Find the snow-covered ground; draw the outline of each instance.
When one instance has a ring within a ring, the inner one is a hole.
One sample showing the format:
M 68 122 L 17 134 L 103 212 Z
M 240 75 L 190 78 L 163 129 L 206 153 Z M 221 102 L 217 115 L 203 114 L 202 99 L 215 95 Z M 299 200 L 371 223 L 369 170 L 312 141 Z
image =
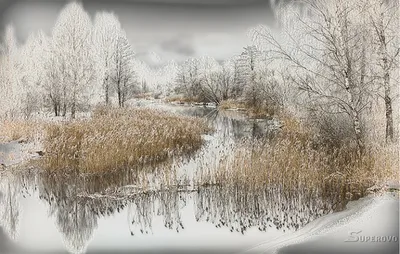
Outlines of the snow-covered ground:
M 306 254 L 319 253 L 323 254 L 328 253 L 358 253 L 395 254 L 399 253 L 399 196 L 398 192 L 386 192 L 381 195 L 371 195 L 349 203 L 346 210 L 319 218 L 293 234 L 285 235 L 258 244 L 247 250 L 245 253 L 274 253 L 283 254 L 302 253 Z

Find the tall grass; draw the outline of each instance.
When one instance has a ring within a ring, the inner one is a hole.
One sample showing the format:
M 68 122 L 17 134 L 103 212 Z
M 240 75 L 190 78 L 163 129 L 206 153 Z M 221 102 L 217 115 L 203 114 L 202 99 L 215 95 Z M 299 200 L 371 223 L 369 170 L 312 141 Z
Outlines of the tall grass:
M 160 162 L 171 156 L 189 153 L 199 148 L 202 144 L 201 134 L 207 131 L 207 126 L 205 122 L 196 118 L 177 116 L 157 111 L 145 109 L 121 109 L 99 108 L 94 111 L 92 118 L 63 124 L 52 124 L 47 128 L 44 146 L 46 154 L 43 160 L 45 169 L 52 171 L 65 170 L 72 170 L 86 173 L 101 172 Z
M 44 123 L 42 121 L 28 120 L 5 120 L 0 123 L 0 142 L 7 142 L 15 140 L 33 141 L 40 138 L 43 134 L 42 130 L 43 130 Z

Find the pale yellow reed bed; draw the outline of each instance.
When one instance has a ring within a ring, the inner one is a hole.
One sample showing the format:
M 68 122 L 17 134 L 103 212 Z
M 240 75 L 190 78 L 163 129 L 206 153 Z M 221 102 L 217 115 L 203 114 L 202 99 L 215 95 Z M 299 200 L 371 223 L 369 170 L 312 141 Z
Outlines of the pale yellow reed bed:
M 206 123 L 202 119 L 172 115 L 158 111 L 146 109 L 118 109 L 102 108 L 95 111 L 91 119 L 76 121 L 69 123 L 50 125 L 47 129 L 47 133 L 44 143 L 45 156 L 43 161 L 45 169 L 53 171 L 68 170 L 76 170 L 87 173 L 130 168 L 162 161 L 169 157 L 191 152 L 201 147 L 202 143 L 201 134 L 208 130 Z

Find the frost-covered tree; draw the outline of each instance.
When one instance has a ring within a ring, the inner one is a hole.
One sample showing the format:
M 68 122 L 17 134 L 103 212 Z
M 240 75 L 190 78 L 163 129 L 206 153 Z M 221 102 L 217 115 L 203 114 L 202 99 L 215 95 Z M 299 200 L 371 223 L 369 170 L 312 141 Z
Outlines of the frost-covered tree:
M 22 91 L 21 83 L 19 81 L 19 74 L 20 62 L 19 51 L 17 47 L 17 41 L 15 35 L 15 31 L 13 25 L 8 25 L 5 32 L 4 41 L 1 49 L 0 70 L 0 76 L 1 78 L 0 83 L 1 103 L 0 101 L 1 110 L 0 108 L 1 115 L 8 117 L 15 117 L 19 112 L 20 105 L 21 101 L 21 97 L 20 95 Z
M 238 69 L 239 73 L 238 80 L 239 87 L 241 88 L 241 92 L 246 101 L 250 107 L 256 107 L 259 103 L 261 99 L 260 94 L 257 88 L 256 78 L 260 63 L 260 52 L 254 45 L 252 46 L 245 47 L 243 51 L 238 58 Z
M 198 59 L 192 58 L 187 60 L 186 60 L 179 68 L 176 80 L 177 88 L 177 92 L 184 93 L 187 97 L 191 98 L 195 98 L 197 96 L 196 92 L 200 91 L 200 78 L 199 67 L 200 63 Z
M 174 61 L 171 61 L 167 63 L 167 64 L 162 70 L 160 76 L 160 80 L 162 80 L 162 87 L 158 87 L 158 91 L 162 94 L 169 94 L 173 89 L 175 83 L 179 68 L 178 64 Z
M 260 27 L 255 30 L 256 40 L 260 46 L 266 45 L 267 50 L 271 57 L 279 59 L 291 67 L 291 75 L 298 88 L 305 92 L 308 104 L 313 110 L 334 115 L 345 114 L 351 125 L 354 139 L 360 152 L 364 152 L 364 136 L 362 122 L 362 115 L 370 104 L 369 98 L 372 79 L 366 67 L 367 60 L 367 41 L 362 29 L 366 26 L 360 18 L 364 14 L 356 2 L 342 1 L 315 0 L 311 1 L 302 1 L 302 5 L 290 4 L 282 8 L 279 15 L 281 28 L 282 40 L 266 27 Z
M 203 97 L 208 101 L 215 102 L 213 103 L 219 104 L 222 99 L 222 94 L 221 85 L 222 87 L 221 78 L 222 68 L 216 60 L 210 57 L 201 57 L 199 60 L 199 71 L 200 77 L 199 75 L 200 81 L 199 86 L 201 93 L 202 97 Z
M 45 77 L 44 73 L 46 72 L 44 63 L 47 47 L 48 39 L 42 31 L 30 35 L 25 43 L 20 50 L 21 62 L 20 77 L 20 81 L 22 88 L 21 98 L 22 100 L 22 107 L 21 109 L 25 117 L 29 117 L 34 111 L 40 110 L 42 102 L 42 96 L 44 93 L 42 84 L 43 85 Z
M 126 101 L 132 96 L 136 86 L 137 86 L 137 79 L 136 74 L 134 71 L 134 52 L 128 40 L 124 31 L 121 31 L 117 39 L 115 54 L 113 60 L 114 60 L 113 67 L 114 72 L 112 76 L 112 80 L 114 84 L 118 99 L 118 103 L 119 107 L 123 107 Z
M 85 106 L 88 102 L 88 97 L 93 84 L 96 80 L 97 71 L 95 50 L 92 39 L 92 26 L 90 17 L 83 9 L 81 5 L 77 3 L 71 3 L 66 6 L 60 14 L 52 33 L 52 39 L 50 48 L 49 65 L 48 63 L 49 79 L 47 85 L 47 89 L 53 104 L 55 111 L 60 110 L 56 108 L 61 106 L 63 115 L 65 115 L 68 107 L 70 109 L 71 117 L 75 118 L 76 113 L 79 106 Z
M 231 59 L 227 59 L 229 60 L 224 61 L 221 67 L 220 80 L 221 100 L 226 100 L 233 96 L 233 91 L 235 83 L 235 61 Z
M 113 73 L 115 68 L 114 61 L 116 55 L 117 45 L 118 39 L 121 32 L 121 26 L 119 21 L 117 17 L 111 13 L 103 12 L 95 15 L 94 30 L 94 40 L 97 50 L 98 55 L 100 60 L 99 64 L 100 64 L 102 77 L 102 93 L 106 104 L 110 104 L 111 88 L 111 76 Z

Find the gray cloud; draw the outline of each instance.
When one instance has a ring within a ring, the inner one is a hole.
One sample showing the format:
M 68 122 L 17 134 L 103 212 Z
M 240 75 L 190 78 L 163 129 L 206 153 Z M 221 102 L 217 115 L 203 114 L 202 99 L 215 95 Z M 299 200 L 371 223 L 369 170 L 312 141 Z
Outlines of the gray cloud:
M 183 55 L 186 56 L 193 56 L 196 52 L 196 51 L 193 44 L 192 39 L 190 36 L 184 35 L 181 34 L 176 37 L 166 40 L 161 43 L 160 44 L 160 48 L 165 51 Z

